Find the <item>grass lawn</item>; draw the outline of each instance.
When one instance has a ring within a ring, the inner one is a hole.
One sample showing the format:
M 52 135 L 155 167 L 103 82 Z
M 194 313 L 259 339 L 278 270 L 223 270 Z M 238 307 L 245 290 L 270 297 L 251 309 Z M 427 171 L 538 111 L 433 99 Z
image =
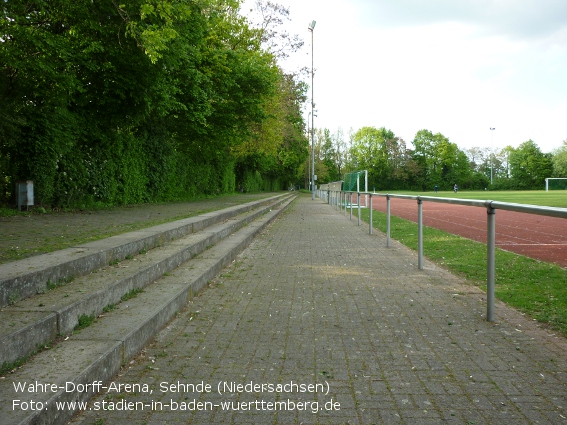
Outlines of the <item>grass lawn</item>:
M 426 192 L 400 191 L 390 191 L 391 194 L 399 194 L 431 196 L 450 198 L 472 199 L 479 200 L 490 200 L 504 202 L 545 206 L 567 208 L 567 190 L 558 190 L 546 192 L 542 190 L 540 191 L 460 191 L 456 194 L 452 191 L 440 191 L 436 193 L 432 191 Z M 379 193 L 388 193 L 386 192 L 376 192 Z
M 522 312 L 567 336 L 567 270 L 553 264 L 542 262 L 496 248 L 496 276 L 495 293 L 496 297 Z M 424 226 L 423 230 L 424 242 L 424 256 L 456 275 L 466 278 L 469 282 L 486 290 L 487 267 L 486 262 L 487 253 L 485 244 L 477 242 L 436 229 Z M 391 216 L 391 237 L 412 249 L 417 250 L 417 223 Z M 513 198 L 504 194 L 499 198 L 500 192 L 488 192 L 493 200 L 521 203 L 517 199 L 529 199 L 532 204 L 544 197 L 538 192 L 515 192 L 523 196 Z M 386 214 L 373 210 L 373 227 L 386 233 Z M 362 219 L 368 223 L 369 217 L 368 209 L 362 209 Z M 445 196 L 450 193 L 439 193 L 438 196 Z M 467 192 L 470 194 L 486 193 L 485 192 Z M 458 197 L 463 197 L 466 193 L 458 193 Z M 472 195 L 472 199 L 482 199 Z M 528 197 L 530 193 L 534 196 Z

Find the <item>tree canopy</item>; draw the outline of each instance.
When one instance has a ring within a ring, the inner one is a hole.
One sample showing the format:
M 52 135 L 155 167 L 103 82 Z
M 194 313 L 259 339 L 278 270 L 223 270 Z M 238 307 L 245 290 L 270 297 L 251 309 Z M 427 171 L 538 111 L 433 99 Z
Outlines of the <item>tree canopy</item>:
M 349 140 L 345 140 L 341 129 L 332 135 L 328 129 L 316 130 L 315 169 L 319 177 L 319 183 L 342 180 L 346 172 L 368 170 L 369 187 L 379 190 L 407 190 L 430 191 L 436 186 L 441 190 L 451 190 L 456 183 L 460 188 L 481 190 L 486 189 L 543 189 L 546 177 L 567 177 L 567 141 L 558 149 L 551 153 L 543 153 L 534 141 L 529 140 L 521 144 L 516 148 L 509 146 L 494 152 L 487 148 L 474 147 L 463 151 L 445 135 L 425 129 L 419 130 L 409 145 L 391 130 L 386 128 L 364 127 L 355 132 L 351 130 Z
M 213 194 L 241 190 L 280 189 L 295 181 L 308 154 L 301 109 L 307 88 L 296 75 L 286 75 L 278 65 L 276 55 L 266 46 L 266 28 L 252 26 L 239 10 L 240 2 L 235 0 L 134 0 L 126 3 L 59 0 L 47 2 L 6 0 L 0 7 L 0 204 L 12 201 L 14 183 L 19 180 L 33 180 L 38 203 L 56 206 L 106 205 L 180 199 L 202 194 Z M 274 19 L 286 9 L 272 9 L 265 19 Z M 269 37 L 280 35 L 272 24 Z

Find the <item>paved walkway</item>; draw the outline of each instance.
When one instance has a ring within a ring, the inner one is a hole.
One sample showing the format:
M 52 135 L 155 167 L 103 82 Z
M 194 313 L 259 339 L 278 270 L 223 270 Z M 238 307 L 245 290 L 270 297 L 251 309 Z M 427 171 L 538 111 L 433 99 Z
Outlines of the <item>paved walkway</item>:
M 302 196 L 228 268 L 178 316 L 143 353 L 117 377 L 115 384 L 138 384 L 130 393 L 123 385 L 121 394 L 111 391 L 90 401 L 89 408 L 123 408 L 128 401 L 132 410 L 87 411 L 72 422 L 76 424 L 399 424 L 567 424 L 567 345 L 564 339 L 545 332 L 519 314 L 497 302 L 495 325 L 485 322 L 485 294 L 427 262 L 423 271 L 418 271 L 416 254 L 395 243 L 386 249 L 383 234 L 368 235 L 366 225 L 361 227 L 320 201 Z

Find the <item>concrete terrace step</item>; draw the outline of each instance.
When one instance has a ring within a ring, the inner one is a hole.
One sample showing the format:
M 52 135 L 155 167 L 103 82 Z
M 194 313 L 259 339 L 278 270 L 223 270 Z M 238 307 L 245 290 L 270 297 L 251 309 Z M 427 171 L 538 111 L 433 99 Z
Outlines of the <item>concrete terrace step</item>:
M 277 199 L 282 199 L 285 195 L 276 196 L 235 206 L 137 231 L 130 232 L 58 251 L 0 265 L 0 307 L 12 304 L 36 294 L 44 292 L 51 286 L 59 284 L 101 268 L 116 260 L 120 261 L 128 257 L 164 244 L 191 233 L 195 233 L 205 228 L 256 208 L 268 205 Z
M 64 424 L 79 410 L 68 407 L 57 409 L 56 402 L 86 401 L 97 392 L 104 389 L 97 387 L 99 381 L 105 386 L 124 364 L 141 350 L 158 331 L 198 292 L 242 251 L 260 231 L 276 217 L 292 201 L 293 197 L 278 198 L 276 203 L 267 207 L 264 215 L 253 213 L 255 220 L 219 241 L 215 245 L 195 256 L 166 274 L 162 273 L 158 279 L 132 298 L 116 305 L 110 310 L 99 316 L 91 326 L 74 332 L 53 347 L 32 357 L 30 361 L 0 381 L 0 416 L 2 424 Z M 233 223 L 228 223 L 208 229 L 206 233 L 223 233 Z M 33 384 L 37 382 L 42 384 L 17 393 L 14 385 Z M 169 249 L 174 250 L 182 245 L 182 240 L 169 247 L 156 250 L 155 257 Z M 115 270 L 121 273 L 131 268 L 107 267 L 102 273 Z M 187 239 L 197 240 L 199 235 L 191 235 Z M 138 271 L 144 268 L 137 265 L 131 269 Z M 54 386 L 45 387 L 48 382 Z
M 90 274 L 82 276 L 72 281 L 4 308 L 0 312 L 0 365 L 9 364 L 24 358 L 55 340 L 57 336 L 65 336 L 72 332 L 79 322 L 81 316 L 97 316 L 110 306 L 119 303 L 125 295 L 139 290 L 198 254 L 264 213 L 275 204 L 270 204 L 242 214 L 200 231 L 177 239 L 164 246 L 157 247 L 145 253 L 102 268 Z M 277 198 L 274 203 L 280 203 L 284 198 Z

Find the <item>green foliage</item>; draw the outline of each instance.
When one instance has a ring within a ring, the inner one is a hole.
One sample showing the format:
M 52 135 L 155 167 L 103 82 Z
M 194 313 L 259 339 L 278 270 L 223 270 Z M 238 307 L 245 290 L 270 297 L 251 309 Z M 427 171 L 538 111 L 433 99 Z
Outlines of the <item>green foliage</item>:
M 548 154 L 542 153 L 538 146 L 531 140 L 523 143 L 517 148 L 508 146 L 501 151 L 500 159 L 497 157 L 493 158 L 495 171 L 493 183 L 489 186 L 491 190 L 523 190 L 544 189 L 545 178 L 550 177 L 555 173 L 554 164 L 558 166 L 557 170 L 560 170 L 561 156 L 561 151 L 557 150 L 554 154 Z M 557 162 L 554 161 L 557 154 Z
M 384 128 L 364 127 L 354 134 L 350 151 L 351 163 L 351 169 L 368 170 L 369 174 L 368 179 L 369 187 L 374 187 L 379 190 L 394 189 L 402 188 L 407 189 L 415 186 L 418 175 L 417 164 L 403 140 L 395 136 L 393 132 Z
M 246 185 L 253 190 L 277 187 L 295 179 L 307 152 L 300 106 L 305 100 L 305 87 L 279 69 L 272 54 L 260 47 L 267 35 L 251 27 L 238 12 L 239 2 L 228 0 L 205 0 L 198 2 L 179 0 L 136 0 L 123 4 L 112 2 L 71 2 L 67 0 L 55 0 L 51 2 L 4 2 L 1 7 L 0 32 L 0 154 L 0 204 L 14 202 L 13 186 L 16 180 L 33 179 L 36 204 L 59 207 L 88 207 L 186 199 L 203 194 L 219 194 L 233 191 L 246 180 Z
M 135 288 L 125 294 L 121 297 L 121 301 L 124 302 L 129 300 L 135 297 L 139 294 L 144 292 L 143 289 L 139 288 Z
M 262 177 L 259 171 L 251 171 L 247 170 L 244 172 L 243 179 L 241 189 L 244 192 L 257 192 L 263 190 L 263 182 Z
M 552 173 L 552 163 L 550 155 L 543 154 L 537 145 L 531 140 L 523 143 L 516 149 L 512 150 L 509 161 L 510 163 L 511 175 L 515 189 L 539 189 L 544 187 L 545 178 L 550 177 Z
M 74 329 L 75 331 L 84 329 L 92 325 L 96 319 L 94 314 L 90 315 L 83 314 L 78 318 L 78 322 Z
M 465 153 L 460 150 L 455 143 L 450 142 L 449 139 L 440 133 L 433 134 L 430 130 L 419 130 L 416 135 L 413 142 L 415 148 L 414 157 L 420 170 L 421 177 L 420 182 L 423 189 L 431 188 L 437 185 L 441 190 L 446 190 L 453 187 L 454 184 L 461 186 L 471 178 L 471 172 L 468 159 Z
M 316 170 L 319 184 L 332 182 L 341 180 L 342 178 L 339 169 L 337 157 L 338 155 L 329 130 L 325 128 L 318 138 L 324 139 L 320 147 L 319 157 L 322 162 L 322 169 L 325 171 Z
M 556 149 L 553 153 L 552 160 L 553 173 L 552 177 L 567 177 L 567 140 L 564 140 L 560 148 Z

